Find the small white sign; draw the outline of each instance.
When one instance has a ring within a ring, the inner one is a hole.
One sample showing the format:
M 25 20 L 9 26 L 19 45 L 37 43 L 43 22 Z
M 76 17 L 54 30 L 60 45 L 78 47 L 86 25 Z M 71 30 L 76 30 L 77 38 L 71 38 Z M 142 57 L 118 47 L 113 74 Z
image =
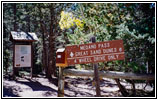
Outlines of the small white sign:
M 61 58 L 61 55 L 57 55 L 57 58 Z

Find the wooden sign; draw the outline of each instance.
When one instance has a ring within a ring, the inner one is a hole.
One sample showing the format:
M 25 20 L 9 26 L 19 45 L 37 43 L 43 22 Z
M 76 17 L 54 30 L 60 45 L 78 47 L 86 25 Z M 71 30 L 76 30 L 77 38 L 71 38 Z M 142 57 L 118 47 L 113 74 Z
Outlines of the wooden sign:
M 124 52 L 123 41 L 121 40 L 115 40 L 111 41 L 100 42 L 85 44 L 69 46 L 66 47 L 67 55 L 66 53 L 67 59 L 67 61 L 68 65 L 81 64 L 92 63 L 108 61 L 121 60 L 125 59 L 124 58 Z
M 14 64 L 16 64 L 13 66 L 18 67 L 31 67 L 31 45 L 15 45 L 15 60 L 14 58 L 15 62 Z
M 66 55 L 65 48 L 60 48 L 62 49 L 58 49 L 56 52 L 56 66 L 61 67 L 67 67 L 68 65 L 67 64 Z

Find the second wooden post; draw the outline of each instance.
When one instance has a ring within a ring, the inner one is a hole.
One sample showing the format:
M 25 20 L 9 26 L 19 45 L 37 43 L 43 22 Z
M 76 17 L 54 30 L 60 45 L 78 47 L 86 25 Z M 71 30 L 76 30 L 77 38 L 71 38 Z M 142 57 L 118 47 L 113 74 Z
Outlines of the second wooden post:
M 59 67 L 59 72 L 58 85 L 58 97 L 64 97 L 64 82 L 63 69 L 62 67 Z
M 93 63 L 94 71 L 94 77 L 96 88 L 96 96 L 99 97 L 101 96 L 100 91 L 100 85 L 99 74 L 98 67 L 98 63 Z M 92 42 L 95 43 L 96 42 L 96 38 L 94 37 L 92 37 Z

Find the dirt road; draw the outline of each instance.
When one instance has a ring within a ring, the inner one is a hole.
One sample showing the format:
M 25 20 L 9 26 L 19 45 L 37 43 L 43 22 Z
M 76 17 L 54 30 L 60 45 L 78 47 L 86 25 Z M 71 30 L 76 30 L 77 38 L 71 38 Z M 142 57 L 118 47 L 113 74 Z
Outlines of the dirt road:
M 33 79 L 28 78 L 30 77 L 21 78 L 19 77 L 15 80 L 9 80 L 8 78 L 4 78 L 3 81 L 3 97 L 36 97 L 34 98 L 43 97 L 49 97 L 54 98 L 52 97 L 57 97 L 58 85 L 58 80 L 55 78 L 50 81 L 46 78 L 42 76 L 38 77 L 34 77 Z M 94 86 L 91 78 L 87 78 L 81 77 L 83 78 L 71 77 L 66 77 L 65 80 L 65 90 L 64 88 L 65 97 L 94 97 L 96 93 L 95 92 L 95 86 Z M 119 89 L 115 81 L 111 79 L 103 78 L 100 83 L 101 93 L 102 96 L 105 97 L 122 97 L 121 92 L 120 94 Z M 140 83 L 135 85 L 137 90 L 142 90 L 145 92 L 140 92 L 143 94 L 138 96 L 151 96 L 147 93 L 153 90 L 152 89 L 150 86 L 147 86 L 145 90 L 143 90 L 144 85 L 145 87 L 145 83 Z M 120 83 L 126 87 L 126 89 L 131 89 L 131 84 L 128 83 L 124 81 L 123 81 Z

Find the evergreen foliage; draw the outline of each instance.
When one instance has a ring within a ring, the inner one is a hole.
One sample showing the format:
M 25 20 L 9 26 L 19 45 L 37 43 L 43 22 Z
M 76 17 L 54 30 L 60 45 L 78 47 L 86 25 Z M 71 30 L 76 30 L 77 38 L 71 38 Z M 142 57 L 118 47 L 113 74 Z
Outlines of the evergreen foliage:
M 145 73 L 147 70 L 147 68 L 154 73 L 155 65 L 155 4 L 153 3 L 90 3 L 73 3 L 75 4 L 67 3 L 64 4 L 60 3 L 57 4 L 53 3 L 3 3 L 3 65 L 4 69 L 12 69 L 12 44 L 9 40 L 10 35 L 10 31 L 14 30 L 18 31 L 31 32 L 35 32 L 39 39 L 34 45 L 34 67 L 38 74 L 44 69 L 48 77 L 55 73 L 56 69 L 55 62 L 55 52 L 58 48 L 62 48 L 68 45 L 89 43 L 92 36 L 94 36 L 97 38 L 97 42 L 102 41 L 106 41 L 120 39 L 124 40 L 125 56 L 125 61 L 119 61 L 107 62 L 99 63 L 100 67 L 100 71 L 110 67 L 114 70 L 125 71 L 130 71 L 140 73 Z M 86 66 L 90 66 L 89 65 L 82 65 L 84 69 Z
M 147 69 L 154 72 L 155 64 L 155 60 L 152 58 L 155 58 L 155 8 L 154 3 L 135 4 L 125 3 L 92 3 L 86 4 L 88 3 L 85 3 L 81 4 L 76 4 L 75 9 L 71 10 L 71 15 L 73 12 L 74 16 L 80 16 L 80 19 L 82 19 L 84 23 L 84 27 L 81 31 L 78 27 L 68 27 L 69 29 L 68 28 L 66 32 L 69 42 L 69 44 L 81 44 L 90 42 L 89 40 L 91 36 L 95 36 L 97 39 L 97 41 L 107 41 L 112 40 L 121 39 L 124 41 L 125 55 L 125 60 L 123 61 L 117 61 L 100 63 L 100 67 L 113 67 L 113 70 L 126 71 L 130 71 L 140 73 L 144 73 L 148 70 Z

